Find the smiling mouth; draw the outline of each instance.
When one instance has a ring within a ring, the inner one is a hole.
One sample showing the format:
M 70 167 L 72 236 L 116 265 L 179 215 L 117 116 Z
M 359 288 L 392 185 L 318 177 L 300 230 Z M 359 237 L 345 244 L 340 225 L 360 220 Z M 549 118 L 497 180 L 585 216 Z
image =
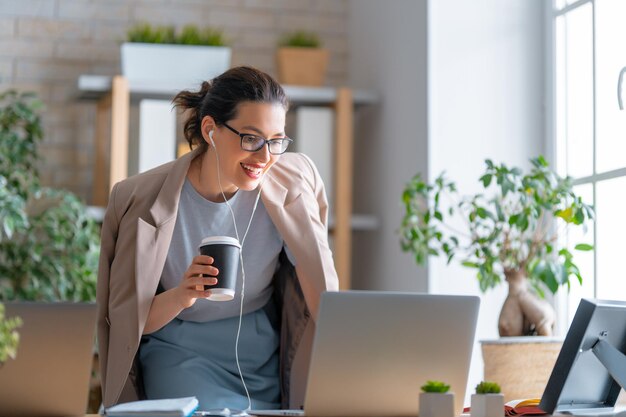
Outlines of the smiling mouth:
M 244 170 L 248 173 L 252 174 L 254 176 L 259 176 L 263 173 L 263 168 L 261 168 L 254 166 L 242 163 L 240 163 L 240 164 Z

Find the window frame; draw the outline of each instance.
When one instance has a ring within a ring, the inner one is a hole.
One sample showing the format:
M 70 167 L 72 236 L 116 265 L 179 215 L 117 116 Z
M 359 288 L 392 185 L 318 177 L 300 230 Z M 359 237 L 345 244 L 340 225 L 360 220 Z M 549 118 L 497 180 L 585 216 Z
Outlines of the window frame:
M 573 178 L 573 186 L 591 185 L 593 198 L 591 204 L 597 208 L 597 187 L 598 183 L 617 178 L 626 177 L 626 167 L 598 173 L 597 168 L 597 119 L 596 44 L 596 0 L 577 0 L 557 10 L 557 0 L 545 2 L 546 52 L 546 107 L 547 111 L 546 126 L 546 153 L 549 160 L 555 167 L 558 161 L 557 148 L 557 85 L 557 65 L 556 24 L 557 18 L 573 11 L 587 4 L 591 4 L 592 23 L 592 97 L 593 101 L 592 106 L 593 111 L 592 120 L 593 127 L 592 132 L 592 174 L 586 176 Z M 555 299 L 558 320 L 556 333 L 564 336 L 573 317 L 569 317 L 569 305 L 574 301 L 567 291 L 559 291 Z M 593 250 L 593 297 L 597 299 L 598 287 L 598 257 L 597 250 Z M 596 219 L 593 219 L 593 245 L 597 248 L 597 230 Z

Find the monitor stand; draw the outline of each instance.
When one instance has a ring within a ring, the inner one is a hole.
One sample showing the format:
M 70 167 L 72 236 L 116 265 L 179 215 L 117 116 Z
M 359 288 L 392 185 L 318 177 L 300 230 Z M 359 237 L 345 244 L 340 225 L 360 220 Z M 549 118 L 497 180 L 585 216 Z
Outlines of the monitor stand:
M 619 385 L 624 389 L 626 389 L 626 356 L 611 344 L 606 341 L 603 337 L 605 335 L 601 335 L 597 342 L 593 345 L 591 350 L 604 366 Z
M 626 356 L 605 339 L 606 334 L 602 332 L 599 338 L 590 349 L 604 366 L 616 382 L 624 389 L 626 389 Z M 614 408 L 608 409 L 594 408 L 592 409 L 578 409 L 574 410 L 560 411 L 554 415 L 582 416 L 586 417 L 597 416 L 626 417 L 626 409 L 622 408 Z

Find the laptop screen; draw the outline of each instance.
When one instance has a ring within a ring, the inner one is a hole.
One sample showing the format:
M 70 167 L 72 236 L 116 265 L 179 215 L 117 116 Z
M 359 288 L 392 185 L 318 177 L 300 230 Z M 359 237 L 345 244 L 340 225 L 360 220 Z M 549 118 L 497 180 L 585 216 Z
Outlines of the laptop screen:
M 89 384 L 93 360 L 96 314 L 96 305 L 89 303 L 52 303 L 4 302 L 7 317 L 19 316 L 23 323 L 19 330 L 20 340 L 16 359 L 7 361 L 0 370 L 0 402 L 3 415 L 20 416 L 83 416 L 87 409 Z
M 477 296 L 461 296 L 366 291 L 325 292 L 322 297 L 313 348 L 304 408 L 307 416 L 417 416 L 420 387 L 428 380 L 439 380 L 448 383 L 455 394 L 455 412 L 459 416 L 463 407 L 480 301 Z

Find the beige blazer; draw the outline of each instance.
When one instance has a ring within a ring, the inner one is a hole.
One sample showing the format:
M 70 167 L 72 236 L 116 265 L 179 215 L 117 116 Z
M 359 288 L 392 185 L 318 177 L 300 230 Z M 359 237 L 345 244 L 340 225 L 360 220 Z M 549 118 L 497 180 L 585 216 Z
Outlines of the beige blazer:
M 135 358 L 148 314 L 161 275 L 175 225 L 180 194 L 191 160 L 201 152 L 197 149 L 174 161 L 116 184 L 112 190 L 102 227 L 101 246 L 97 292 L 98 316 L 97 320 L 103 403 L 106 408 L 117 403 L 142 398 L 142 386 Z M 314 326 L 321 292 L 338 290 L 338 280 L 327 238 L 327 202 L 322 181 L 317 170 L 309 158 L 301 154 L 287 153 L 282 156 L 266 175 L 261 196 L 267 212 L 295 258 L 295 270 L 290 264 L 281 267 L 281 288 L 275 292 L 283 297 L 283 318 L 281 332 L 281 375 L 283 406 L 298 407 L 302 405 Z

